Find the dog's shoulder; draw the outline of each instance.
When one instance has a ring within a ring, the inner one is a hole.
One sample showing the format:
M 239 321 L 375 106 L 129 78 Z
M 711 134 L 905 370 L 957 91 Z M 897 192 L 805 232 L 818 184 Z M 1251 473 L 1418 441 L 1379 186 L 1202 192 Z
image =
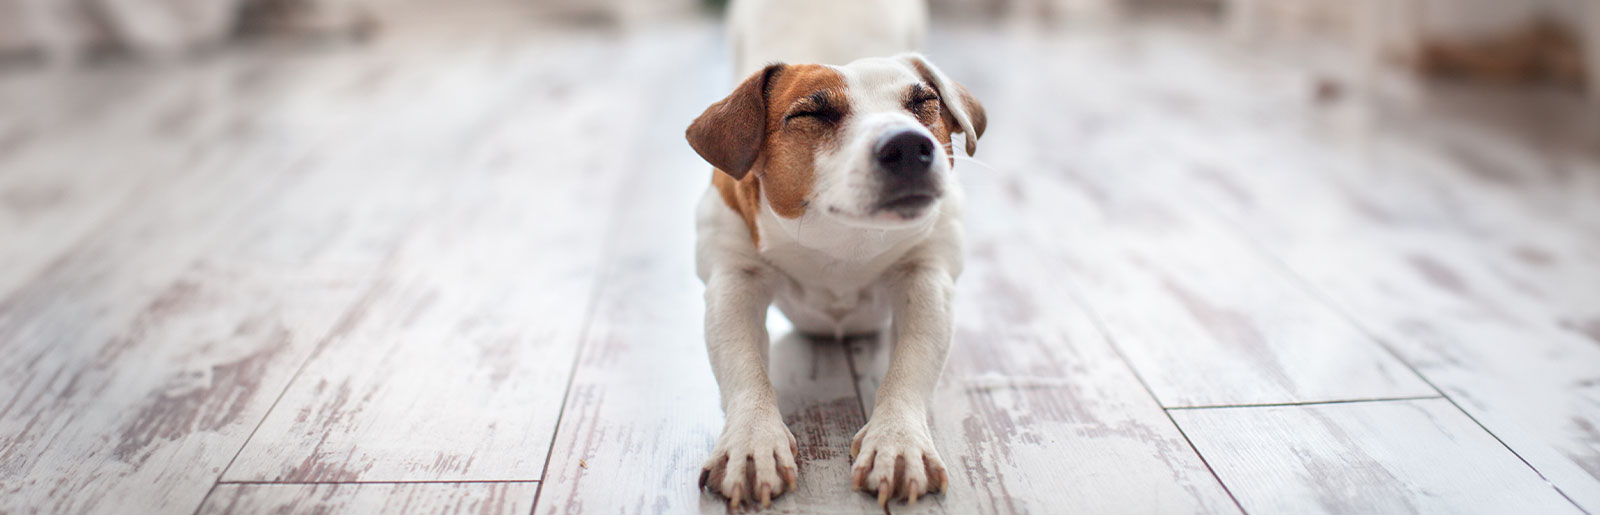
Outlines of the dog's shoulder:
M 716 190 L 724 205 L 737 214 L 742 219 L 749 234 L 752 246 L 758 246 L 760 241 L 760 233 L 757 223 L 757 217 L 760 200 L 760 190 L 759 179 L 756 174 L 749 174 L 741 179 L 736 179 L 725 173 L 713 171 L 712 188 Z
M 759 186 L 734 179 L 717 170 L 708 188 L 703 192 L 696 209 L 696 225 L 697 237 L 696 260 L 697 273 L 702 280 L 708 279 L 715 268 L 728 266 L 741 267 L 758 265 L 762 263 L 757 247 L 756 213 L 759 208 Z

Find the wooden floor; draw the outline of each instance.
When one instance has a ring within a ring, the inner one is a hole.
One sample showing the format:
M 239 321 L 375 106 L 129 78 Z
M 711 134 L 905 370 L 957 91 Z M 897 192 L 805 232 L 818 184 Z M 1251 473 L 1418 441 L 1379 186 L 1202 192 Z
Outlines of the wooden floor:
M 692 271 L 692 206 L 710 173 L 680 136 L 688 121 L 728 89 L 722 41 L 708 22 L 627 32 L 546 29 L 382 38 L 368 45 L 241 49 L 187 63 L 0 74 L 0 513 L 682 513 L 726 510 L 694 483 L 723 422 L 701 338 L 701 288 Z M 951 473 L 951 491 L 889 513 L 1600 513 L 1600 118 L 1566 95 L 1448 87 L 1412 103 L 1365 109 L 1354 89 L 1327 82 L 1325 53 L 1245 48 L 1189 23 L 1057 32 L 939 27 L 929 54 L 987 104 L 991 122 L 979 158 L 956 165 L 968 193 L 968 269 L 959 282 L 956 343 L 932 409 L 932 430 Z M 800 441 L 800 487 L 773 504 L 776 513 L 879 513 L 874 500 L 847 487 L 848 443 L 868 412 L 889 350 L 878 341 L 812 342 L 788 335 L 774 341 L 773 368 L 787 422 Z

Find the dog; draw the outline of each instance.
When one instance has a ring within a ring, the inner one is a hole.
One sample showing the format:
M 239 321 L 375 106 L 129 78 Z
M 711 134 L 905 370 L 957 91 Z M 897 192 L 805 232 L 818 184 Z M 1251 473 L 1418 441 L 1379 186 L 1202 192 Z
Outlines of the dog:
M 916 51 L 926 29 L 926 12 L 921 0 L 743 0 L 731 6 L 729 35 L 739 82 L 730 95 L 707 108 L 685 131 L 689 144 L 716 170 L 697 208 L 696 272 L 705 285 L 705 336 L 726 417 L 726 425 L 700 475 L 700 486 L 727 497 L 732 508 L 757 500 L 763 505 L 797 485 L 796 440 L 784 423 L 768 376 L 766 314 L 773 303 L 805 335 L 829 339 L 890 331 L 894 346 L 872 415 L 852 441 L 852 486 L 875 493 L 881 505 L 893 498 L 909 501 L 947 487 L 947 473 L 927 426 L 927 406 L 945 362 L 951 339 L 953 289 L 963 264 L 960 214 L 963 195 L 953 175 L 955 134 L 963 135 L 963 149 L 971 156 L 988 120 L 982 106 L 968 91 Z

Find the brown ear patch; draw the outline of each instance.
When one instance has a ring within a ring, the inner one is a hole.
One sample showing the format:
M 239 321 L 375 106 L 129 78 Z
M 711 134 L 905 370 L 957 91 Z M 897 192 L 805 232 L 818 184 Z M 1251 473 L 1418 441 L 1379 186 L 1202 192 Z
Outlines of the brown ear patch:
M 713 183 L 728 206 L 741 214 L 755 242 L 760 242 L 756 221 L 762 195 L 775 214 L 792 219 L 803 215 L 809 203 L 808 198 L 813 190 L 815 175 L 815 157 L 820 149 L 838 144 L 838 129 L 850 112 L 844 77 L 832 68 L 820 65 L 787 65 L 767 79 L 765 86 L 763 131 L 747 174 L 725 173 L 713 177 Z M 789 116 L 794 114 L 808 112 L 819 104 L 826 104 L 829 116 Z M 694 130 L 691 125 L 691 145 Z
M 755 163 L 765 135 L 767 109 L 766 104 L 767 90 L 771 81 L 783 71 L 784 64 L 773 64 L 747 78 L 726 97 L 708 107 L 686 130 L 686 138 L 695 151 L 714 166 L 735 178 L 742 178 Z

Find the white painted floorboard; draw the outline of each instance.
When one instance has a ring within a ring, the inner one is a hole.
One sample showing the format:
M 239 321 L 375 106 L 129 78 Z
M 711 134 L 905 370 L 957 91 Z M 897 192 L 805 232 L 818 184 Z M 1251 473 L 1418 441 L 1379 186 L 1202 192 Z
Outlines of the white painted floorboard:
M 539 484 L 531 482 L 496 482 L 492 483 L 362 483 L 308 484 L 224 484 L 217 488 L 198 511 L 197 515 L 253 515 L 320 514 L 378 515 L 402 513 L 468 513 L 478 515 L 525 515 L 532 510 L 532 498 Z
M 1247 512 L 1259 514 L 1443 513 L 1454 514 L 1500 514 L 1511 513 L 1576 514 L 1582 512 L 1446 399 L 1430 399 L 1409 401 L 1365 402 L 1278 407 L 1171 410 L 1173 417 Z

